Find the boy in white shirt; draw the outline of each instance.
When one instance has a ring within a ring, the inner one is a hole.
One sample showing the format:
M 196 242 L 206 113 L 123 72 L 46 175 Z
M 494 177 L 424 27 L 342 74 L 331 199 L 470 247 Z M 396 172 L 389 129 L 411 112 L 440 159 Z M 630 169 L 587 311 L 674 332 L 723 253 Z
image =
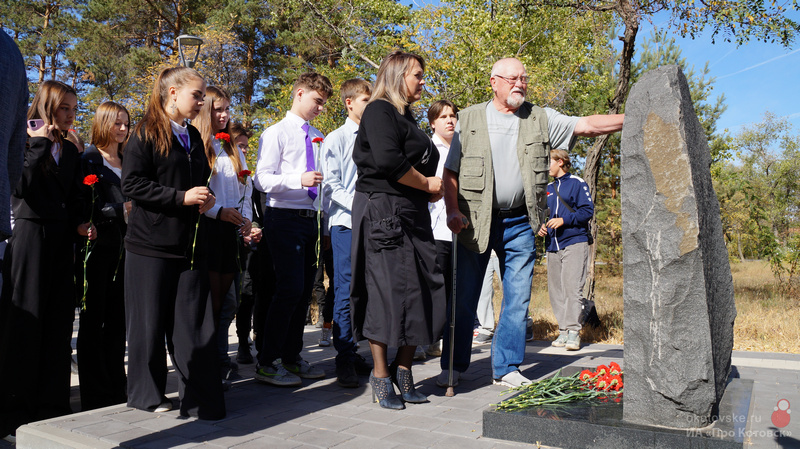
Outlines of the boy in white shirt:
M 356 166 L 352 159 L 352 153 L 362 115 L 371 95 L 371 84 L 362 79 L 352 79 L 344 82 L 340 88 L 342 101 L 348 113 L 348 118 L 343 126 L 330 133 L 324 143 L 325 155 L 325 188 L 331 199 L 329 219 L 331 242 L 333 250 L 334 282 L 335 293 L 333 334 L 334 346 L 337 351 L 336 362 L 337 383 L 341 386 L 349 388 L 359 387 L 358 374 L 369 374 L 372 367 L 355 351 L 350 315 L 351 246 L 352 234 L 351 212 L 357 174 Z
M 264 235 L 272 255 L 277 282 L 275 294 L 269 306 L 262 333 L 263 343 L 259 354 L 255 380 L 280 386 L 300 386 L 302 378 L 316 379 L 324 377 L 323 371 L 311 365 L 300 357 L 303 344 L 303 330 L 315 272 L 316 248 L 318 235 L 317 212 L 322 178 L 319 144 L 313 141 L 323 139 L 323 134 L 308 123 L 321 113 L 333 89 L 327 77 L 316 73 L 303 73 L 294 84 L 292 107 L 284 119 L 265 130 L 260 137 L 256 172 L 254 178 L 255 188 L 269 196 L 264 206 Z

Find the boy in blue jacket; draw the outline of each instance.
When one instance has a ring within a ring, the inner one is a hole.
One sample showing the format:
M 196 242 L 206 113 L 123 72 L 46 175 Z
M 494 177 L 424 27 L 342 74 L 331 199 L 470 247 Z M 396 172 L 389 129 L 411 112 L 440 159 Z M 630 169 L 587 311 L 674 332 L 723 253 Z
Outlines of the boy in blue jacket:
M 551 305 L 559 326 L 560 335 L 552 342 L 552 346 L 575 350 L 580 349 L 580 323 L 581 301 L 587 270 L 589 231 L 589 223 L 595 211 L 588 186 L 582 178 L 570 174 L 571 163 L 568 153 L 563 150 L 555 149 L 550 152 L 551 160 L 549 174 L 556 179 L 547 186 L 547 205 L 550 211 L 549 219 L 537 233 L 541 236 L 546 236 L 546 245 L 548 268 L 548 286 Z

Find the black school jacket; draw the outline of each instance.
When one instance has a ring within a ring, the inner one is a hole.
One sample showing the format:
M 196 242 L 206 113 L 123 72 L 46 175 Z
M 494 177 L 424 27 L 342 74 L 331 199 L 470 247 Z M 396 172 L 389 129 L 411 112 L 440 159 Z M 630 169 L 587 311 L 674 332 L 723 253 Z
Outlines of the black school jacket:
M 24 219 L 63 222 L 73 230 L 83 221 L 81 188 L 82 182 L 78 150 L 70 141 L 63 140 L 59 162 L 57 165 L 51 153 L 53 142 L 43 137 L 30 137 L 25 151 L 22 175 L 11 196 L 11 201 L 15 219 Z
M 125 241 L 125 249 L 139 255 L 170 258 L 191 257 L 192 242 L 199 213 L 197 205 L 183 206 L 184 194 L 193 187 L 207 185 L 211 171 L 205 154 L 203 140 L 194 126 L 188 126 L 191 143 L 190 155 L 183 147 L 176 136 L 172 135 L 172 145 L 168 154 L 164 157 L 156 151 L 152 142 L 142 141 L 139 135 L 133 134 L 125 145 L 122 175 L 122 193 L 133 201 Z M 202 249 L 206 239 L 197 237 L 197 253 L 205 253 Z M 200 228 L 204 226 L 201 219 Z
M 104 163 L 103 156 L 95 146 L 89 145 L 81 156 L 83 176 L 91 174 L 98 176 L 99 182 L 94 185 L 94 211 L 88 212 L 98 230 L 98 236 L 93 244 L 119 247 L 126 232 L 126 224 L 124 218 L 124 204 L 127 200 L 121 192 L 121 179 L 109 168 Z M 88 207 L 92 207 L 92 191 L 84 194 L 86 198 L 85 202 Z

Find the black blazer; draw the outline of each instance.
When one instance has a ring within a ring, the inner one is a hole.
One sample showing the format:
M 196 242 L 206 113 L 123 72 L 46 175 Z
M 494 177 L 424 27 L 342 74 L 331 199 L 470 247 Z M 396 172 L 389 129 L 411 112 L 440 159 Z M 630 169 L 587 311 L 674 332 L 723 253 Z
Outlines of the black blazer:
M 125 145 L 122 176 L 122 193 L 133 200 L 125 241 L 126 249 L 134 253 L 147 256 L 172 258 L 189 257 L 199 213 L 197 205 L 183 206 L 185 192 L 195 186 L 206 186 L 211 172 L 205 153 L 203 141 L 198 131 L 192 126 L 188 126 L 191 143 L 190 154 L 172 134 L 172 146 L 166 156 L 159 154 L 151 141 L 143 141 L 139 135 L 133 134 Z M 205 238 L 197 237 L 198 254 L 202 252 Z M 200 228 L 204 228 L 201 220 Z
M 103 156 L 95 146 L 89 145 L 81 157 L 81 164 L 84 177 L 91 174 L 98 176 L 99 182 L 94 185 L 94 211 L 88 210 L 84 213 L 89 215 L 98 230 L 98 236 L 94 244 L 117 246 L 121 244 L 127 228 L 124 217 L 124 204 L 127 200 L 121 191 L 121 179 L 109 168 L 104 163 Z M 86 205 L 91 209 L 92 201 L 92 192 L 84 193 Z
M 82 197 L 81 189 L 82 181 L 78 151 L 75 145 L 64 138 L 59 161 L 57 165 L 51 153 L 53 142 L 43 137 L 33 137 L 28 139 L 28 144 L 25 151 L 22 176 L 12 194 L 11 201 L 15 219 L 61 221 L 75 228 L 81 223 L 86 221 L 83 216 Z

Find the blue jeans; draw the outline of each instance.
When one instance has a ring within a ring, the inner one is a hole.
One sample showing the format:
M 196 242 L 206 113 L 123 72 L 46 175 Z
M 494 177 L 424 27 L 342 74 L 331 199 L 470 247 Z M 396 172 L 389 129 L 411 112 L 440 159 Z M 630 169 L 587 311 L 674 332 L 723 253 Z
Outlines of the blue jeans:
M 511 372 L 516 371 L 523 361 L 525 352 L 525 329 L 536 253 L 534 234 L 526 216 L 501 219 L 492 218 L 489 246 L 484 253 L 475 253 L 458 244 L 457 248 L 456 305 L 454 351 L 454 370 L 464 373 L 469 367 L 472 344 L 473 327 L 484 274 L 493 248 L 497 254 L 503 286 L 503 299 L 499 318 L 492 343 L 492 364 L 493 378 L 498 379 Z M 444 333 L 443 352 L 440 363 L 443 370 L 448 369 L 449 353 L 449 332 L 447 327 Z
M 352 325 L 350 307 L 351 257 L 352 230 L 343 226 L 332 226 L 330 233 L 333 253 L 334 281 L 335 294 L 333 312 L 333 344 L 337 352 L 336 361 L 340 363 L 352 361 L 355 350 L 355 345 L 353 339 Z

